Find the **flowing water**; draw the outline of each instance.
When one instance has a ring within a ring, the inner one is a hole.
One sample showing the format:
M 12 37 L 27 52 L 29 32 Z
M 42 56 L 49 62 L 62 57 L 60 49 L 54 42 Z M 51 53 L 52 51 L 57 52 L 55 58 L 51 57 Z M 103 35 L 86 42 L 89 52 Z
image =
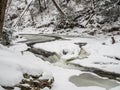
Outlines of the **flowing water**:
M 74 84 L 78 87 L 98 86 L 101 87 L 106 88 L 106 90 L 108 90 L 114 87 L 119 86 L 120 86 L 120 83 L 118 81 L 109 79 L 107 78 L 105 79 L 101 77 L 96 75 L 97 74 L 92 74 L 90 71 L 89 73 L 83 72 L 85 73 L 78 75 L 80 76 L 71 76 L 69 79 L 70 82 Z M 86 68 L 84 67 L 82 67 L 78 65 L 74 65 L 69 63 L 69 60 L 68 62 L 64 60 L 60 60 L 60 56 L 55 53 L 54 55 L 47 57 L 42 56 L 40 55 L 36 55 L 39 57 L 43 59 L 44 60 L 48 61 L 52 64 L 56 66 L 63 67 L 61 68 L 73 69 L 82 71 L 86 71 Z M 58 37 L 56 39 L 56 35 L 55 37 L 53 36 L 49 36 L 45 35 L 44 37 L 44 35 L 42 36 L 38 34 L 39 35 L 34 35 L 35 34 L 31 35 L 21 35 L 27 38 L 27 41 L 26 41 L 22 43 L 26 43 L 26 42 L 32 45 L 36 43 L 40 43 L 52 41 L 58 40 L 58 38 L 60 39 L 62 38 Z M 85 53 L 81 53 L 83 54 Z M 84 56 L 86 55 L 82 55 Z
M 71 76 L 69 80 L 71 82 L 75 84 L 76 86 L 81 87 L 92 86 L 96 86 L 106 88 L 106 90 L 108 90 L 112 88 L 120 85 L 120 83 L 119 83 L 114 80 L 104 79 L 98 76 L 94 75 L 90 73 L 82 73 L 84 74 L 80 74 L 79 76 L 74 75 L 76 76 Z

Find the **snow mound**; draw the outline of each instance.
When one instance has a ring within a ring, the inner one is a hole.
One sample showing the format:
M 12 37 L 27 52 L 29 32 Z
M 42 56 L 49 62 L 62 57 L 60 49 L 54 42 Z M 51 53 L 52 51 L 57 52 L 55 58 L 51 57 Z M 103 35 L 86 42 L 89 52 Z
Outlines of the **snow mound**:
M 120 57 L 120 43 L 111 44 L 107 44 L 107 42 L 105 45 L 101 43 L 105 41 L 105 40 L 101 41 L 98 41 L 93 43 L 89 43 L 85 46 L 83 47 L 89 54 L 90 52 L 90 56 L 89 57 L 82 60 L 80 60 L 78 59 L 73 61 L 70 63 L 79 64 L 83 66 L 96 68 L 107 71 L 116 73 L 120 73 L 120 68 L 119 70 L 120 66 L 120 59 L 119 61 Z
M 74 44 L 73 42 L 65 41 L 53 41 L 55 42 L 51 42 L 36 44 L 33 46 L 36 48 L 40 48 L 51 52 L 55 52 L 62 57 L 60 58 L 64 60 L 65 60 L 77 57 L 79 54 L 80 50 L 79 46 Z
M 33 55 L 30 55 L 30 53 L 26 53 L 26 56 L 23 56 L 21 53 L 15 52 L 1 45 L 0 45 L 0 85 L 5 85 L 5 86 L 12 86 L 19 83 L 23 79 L 23 73 L 29 73 L 29 74 L 33 74 L 34 75 L 34 74 L 41 74 L 42 73 L 42 70 L 39 68 L 39 66 L 37 65 L 38 61 L 37 60 L 35 60 L 35 58 L 33 57 Z M 27 54 L 29 54 L 29 58 L 25 57 L 28 56 Z M 37 65 L 37 66 L 36 66 Z

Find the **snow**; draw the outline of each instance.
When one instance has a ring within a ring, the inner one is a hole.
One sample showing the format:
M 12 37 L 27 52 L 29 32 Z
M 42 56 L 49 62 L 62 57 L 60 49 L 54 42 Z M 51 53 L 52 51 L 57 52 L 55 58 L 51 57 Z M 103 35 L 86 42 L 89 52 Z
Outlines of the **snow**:
M 77 46 L 75 45 L 72 46 L 74 47 L 70 46 L 75 43 L 83 42 L 87 42 L 87 45 L 82 47 L 84 48 L 83 49 L 88 53 L 89 53 L 89 54 L 88 58 L 86 58 L 79 60 L 81 59 L 76 59 L 70 62 L 71 63 L 79 64 L 86 67 L 90 67 L 90 68 L 92 67 L 103 70 L 104 71 L 106 71 L 116 73 L 120 73 L 120 69 L 119 71 L 120 65 L 120 61 L 118 60 L 113 59 L 115 58 L 110 58 L 106 56 L 115 56 L 119 58 L 120 54 L 119 45 L 120 47 L 119 43 L 120 45 L 119 41 L 119 37 L 117 36 L 114 38 L 116 39 L 116 43 L 115 44 L 111 44 L 111 39 L 110 37 L 106 38 L 105 37 L 101 38 L 67 38 L 70 39 L 66 44 L 66 41 L 58 41 L 43 43 L 38 44 L 34 45 L 34 47 L 39 48 L 40 48 L 53 52 L 55 52 L 60 55 L 60 51 L 61 52 L 68 47 L 69 51 L 68 49 L 68 52 L 70 52 L 69 50 L 72 50 L 75 52 L 73 53 L 77 53 L 77 56 L 80 51 L 75 50 L 73 49 Z M 63 66 L 59 64 L 61 63 L 60 62 L 54 65 Z M 119 87 L 116 89 L 115 90 L 119 90 L 120 89 Z M 65 89 L 61 87 L 59 87 L 62 89 Z M 69 45 L 67 44 L 69 41 Z M 82 50 L 79 48 L 78 46 L 79 50 Z M 62 54 L 61 57 L 63 57 Z M 70 57 L 69 54 L 68 57 Z M 115 89 L 113 87 L 113 90 Z M 64 65 L 63 67 L 65 68 Z M 65 57 L 64 59 L 66 59 Z M 77 90 L 76 88 L 75 90 Z M 106 44 L 103 44 L 104 43 Z M 62 48 L 63 47 L 65 48 Z
M 18 43 L 19 44 L 15 44 L 9 48 L 12 50 L 15 51 L 24 51 L 28 49 L 28 46 L 26 44 Z
M 0 90 L 5 90 L 1 87 L 0 85 Z
M 80 51 L 80 49 L 78 45 L 75 45 L 75 44 L 68 41 L 53 41 L 55 42 L 51 42 L 36 44 L 33 46 L 36 48 L 40 48 L 48 51 L 55 52 L 60 56 L 61 56 L 61 59 L 65 60 L 77 57 Z
M 115 37 L 118 42 L 114 44 L 111 44 L 111 38 L 101 39 L 97 38 L 95 39 L 91 38 L 93 39 L 83 38 L 78 38 L 72 39 L 68 41 L 56 41 L 52 42 L 40 43 L 34 45 L 35 48 L 39 48 L 52 52 L 56 52 L 61 58 L 61 60 L 67 60 L 75 58 L 77 58 L 79 54 L 81 49 L 80 50 L 79 46 L 74 44 L 74 43 L 83 42 L 87 42 L 87 45 L 82 48 L 89 54 L 88 58 L 82 59 L 84 60 L 76 59 L 70 62 L 72 63 L 79 64 L 83 66 L 90 67 L 92 67 L 100 69 L 107 71 L 116 73 L 120 73 L 120 69 L 119 71 L 120 65 L 120 61 L 113 58 L 111 57 L 116 57 L 120 58 L 120 52 L 119 47 L 120 49 L 119 37 Z M 65 54 L 64 56 L 63 51 L 67 52 L 67 54 Z M 57 65 L 60 65 L 60 63 L 57 63 Z M 105 45 L 103 44 L 105 41 Z
M 112 72 L 116 73 L 120 73 L 120 69 L 119 71 L 120 65 L 120 61 L 115 60 L 117 61 L 113 60 L 115 59 L 110 59 L 106 57 L 100 56 L 94 55 L 96 56 L 91 56 L 87 59 L 81 60 L 78 59 L 71 62 L 72 63 L 76 64 L 80 64 L 80 65 L 88 67 L 92 67 L 100 69 L 104 71 Z
M 53 79 L 53 76 L 51 72 L 47 73 L 49 72 L 43 72 L 42 76 L 43 74 L 43 77 L 38 78 L 42 80 L 44 79 L 48 79 L 49 80 Z
M 12 22 L 12 26 L 17 25 L 16 23 L 19 23 L 22 22 L 22 26 L 15 26 L 14 30 L 16 30 L 15 35 L 22 34 L 40 34 L 38 33 L 51 34 L 68 35 L 65 40 L 59 40 L 43 43 L 38 43 L 33 46 L 36 48 L 38 48 L 46 50 L 51 52 L 55 52 L 59 57 L 60 55 L 60 60 L 53 64 L 49 63 L 48 61 L 44 61 L 40 58 L 36 57 L 33 53 L 26 51 L 29 47 L 23 42 L 20 42 L 26 40 L 30 37 L 26 38 L 20 38 L 20 37 L 12 42 L 13 45 L 6 47 L 0 44 L 0 90 L 5 90 L 1 87 L 2 85 L 7 86 L 13 86 L 19 83 L 23 78 L 23 74 L 26 73 L 36 75 L 40 74 L 44 75 L 38 79 L 51 79 L 54 77 L 55 82 L 54 82 L 51 90 L 103 90 L 107 90 L 106 88 L 95 86 L 93 86 L 95 85 L 78 87 L 73 83 L 69 81 L 70 77 L 74 76 L 78 76 L 86 72 L 81 71 L 74 68 L 70 66 L 66 66 L 66 62 L 71 59 L 70 63 L 76 64 L 91 68 L 91 67 L 99 69 L 104 71 L 118 73 L 120 74 L 120 60 L 116 60 L 115 57 L 120 58 L 120 36 L 114 36 L 116 42 L 115 44 L 111 44 L 111 37 L 107 36 L 109 35 L 113 35 L 117 33 L 118 32 L 106 33 L 108 32 L 103 32 L 101 31 L 104 30 L 111 29 L 111 27 L 118 27 L 120 22 L 118 21 L 102 25 L 100 30 L 96 32 L 95 36 L 91 36 L 87 33 L 94 32 L 95 28 L 98 24 L 99 23 L 94 22 L 93 29 L 88 23 L 88 28 L 83 28 L 75 27 L 72 29 L 69 28 L 67 29 L 56 30 L 55 25 L 53 24 L 48 27 L 43 26 L 52 22 L 56 23 L 57 25 L 56 21 L 59 13 L 52 3 L 52 2 L 46 4 L 49 9 L 46 9 L 45 11 L 33 16 L 36 25 L 35 26 L 31 26 L 31 18 L 29 10 L 28 9 L 25 13 L 25 7 L 27 8 L 23 0 L 22 1 L 14 0 L 10 7 L 8 16 L 13 16 L 11 15 L 16 14 L 18 17 L 22 17 L 20 21 L 21 22 L 16 22 L 20 20 L 18 19 L 20 18 L 15 18 Z M 68 7 L 69 7 L 74 10 L 72 13 L 75 12 L 82 10 L 85 8 L 82 4 L 77 4 L 72 0 L 68 3 Z M 82 49 L 88 53 L 86 58 L 80 58 L 79 56 Z M 94 16 L 93 19 L 98 22 L 103 20 L 104 18 L 100 16 Z M 74 43 L 81 43 L 79 42 L 87 43 L 87 45 L 83 46 L 81 50 L 81 48 L 77 45 Z M 120 85 L 112 88 L 108 90 L 120 90 Z M 87 21 L 82 20 L 81 24 L 85 25 Z M 28 4 L 35 0 L 28 0 Z M 40 89 L 43 90 L 50 90 L 47 88 L 43 88 L 45 89 Z M 15 88 L 14 90 L 20 90 L 19 88 Z M 97 75 L 100 79 L 104 77 L 101 77 Z M 17 10 L 20 7 L 21 11 Z M 33 7 L 28 8 L 32 10 Z M 120 82 L 114 81 L 116 83 L 120 83 Z M 111 0 L 105 0 L 109 2 Z M 63 9 L 64 12 L 67 9 Z M 11 21 L 8 21 L 10 25 Z M 99 34 L 97 33 L 102 33 L 102 34 L 97 35 Z M 37 13 L 37 10 L 33 10 L 36 11 Z M 20 15 L 25 14 L 22 16 Z M 101 3 L 102 4 L 105 2 Z
M 44 76 L 40 79 L 51 78 L 52 74 L 51 74 L 47 71 L 51 71 L 52 72 L 54 77 L 55 77 L 55 81 L 57 81 L 55 85 L 57 84 L 57 85 L 61 87 L 61 83 L 65 83 L 63 82 L 69 83 L 68 81 L 66 82 L 66 77 L 68 80 L 69 76 L 76 74 L 74 75 L 79 74 L 79 71 L 72 70 L 74 71 L 51 66 L 47 61 L 46 63 L 40 59 L 39 59 L 32 54 L 33 53 L 26 52 L 22 55 L 16 51 L 15 52 L 10 49 L 7 48 L 1 45 L 0 48 L 0 57 L 1 55 L 0 62 L 0 72 L 1 70 L 0 77 L 0 85 L 11 86 L 18 84 L 22 79 L 23 78 L 22 74 L 26 72 L 32 74 L 38 74 L 42 73 L 42 69 L 44 71 L 43 75 Z M 62 72 L 67 72 L 65 73 Z M 64 79 L 63 77 L 64 75 Z
M 109 90 L 120 90 L 120 86 L 118 86 L 112 89 Z
M 23 57 L 21 53 L 13 52 L 15 51 L 10 50 L 7 48 L 1 45 L 0 46 L 0 58 L 1 56 L 0 61 L 0 72 L 1 70 L 0 77 L 0 84 L 3 85 L 8 86 L 12 86 L 19 83 L 22 79 L 23 77 L 23 73 L 27 72 L 25 73 L 37 74 L 42 73 L 42 70 L 38 68 L 35 66 L 36 62 L 35 62 L 33 57 L 30 56 L 29 58 L 27 57 Z
M 32 27 L 28 27 L 26 28 L 25 28 L 16 32 L 17 34 L 19 31 L 19 34 L 38 34 L 40 32 L 36 30 L 36 29 Z
M 106 90 L 105 88 L 96 86 L 82 87 L 78 87 L 69 81 L 70 76 L 79 75 L 83 73 L 85 73 L 78 70 L 72 69 L 68 69 L 64 67 L 58 67 L 56 64 L 55 67 L 53 63 L 53 65 L 48 62 L 43 61 L 42 59 L 38 58 L 31 53 L 30 52 L 26 52 L 20 53 L 23 51 L 27 49 L 28 47 L 23 43 L 16 43 L 16 44 L 12 46 L 9 48 L 3 47 L 5 46 L 0 45 L 0 71 L 3 73 L 0 73 L 0 85 L 7 85 L 9 86 L 14 85 L 18 83 L 22 80 L 23 76 L 21 75 L 26 72 L 32 74 L 39 74 L 43 72 L 43 77 L 39 78 L 42 79 L 50 79 L 54 77 L 55 82 L 53 84 L 52 90 L 67 90 L 65 89 L 74 90 L 89 90 L 87 89 L 93 90 L 97 90 L 95 89 L 102 90 Z M 83 42 L 87 42 L 88 44 L 82 48 L 85 49 L 89 54 L 90 52 L 90 56 L 87 58 L 81 60 L 77 59 L 73 60 L 72 63 L 76 63 L 81 65 L 89 67 L 93 67 L 108 71 L 119 73 L 120 63 L 120 61 L 112 59 L 113 58 L 104 57 L 104 55 L 109 55 L 118 56 L 119 54 L 119 39 L 118 42 L 114 44 L 110 44 L 110 42 L 111 42 L 109 38 L 104 40 L 103 39 L 89 38 L 69 38 L 69 40 L 62 40 L 50 42 L 42 43 L 35 44 L 34 47 L 44 49 L 48 51 L 55 52 L 59 55 L 60 55 L 62 60 L 64 59 L 64 60 L 77 57 L 78 56 L 81 49 L 80 49 L 78 45 L 74 44 L 75 43 Z M 118 90 L 120 89 L 119 85 L 118 87 L 114 87 L 111 89 L 109 90 Z M 68 54 L 63 55 L 63 51 L 64 49 L 67 53 Z M 102 45 L 103 42 L 106 42 L 106 45 Z M 49 90 L 48 88 L 44 88 L 43 90 Z M 0 90 L 2 90 L 2 87 L 0 87 Z M 19 90 L 17 87 L 15 90 Z M 116 50 L 114 51 L 113 48 L 114 49 Z M 113 52 L 112 52 L 113 49 L 114 52 Z M 105 50 L 106 52 L 103 51 Z
M 38 74 L 42 73 L 44 70 L 43 77 L 41 77 L 41 79 L 46 78 L 52 78 L 52 73 L 53 75 L 55 77 L 55 81 L 57 81 L 56 85 L 57 84 L 60 85 L 62 81 L 63 84 L 65 80 L 69 78 L 69 76 L 74 75 L 79 74 L 79 71 L 72 70 L 74 71 L 69 70 L 56 67 L 54 67 L 47 62 L 45 62 L 40 59 L 36 57 L 31 53 L 29 52 L 25 52 L 22 56 L 22 54 L 16 51 L 11 51 L 14 49 L 9 49 L 1 45 L 0 48 L 0 72 L 1 70 L 0 77 L 0 85 L 11 86 L 18 84 L 22 79 L 23 77 L 22 75 L 23 73 Z M 68 82 L 69 81 L 65 82 L 68 83 Z M 50 71 L 52 72 L 51 74 Z M 62 72 L 67 72 L 65 73 Z M 18 48 L 17 46 L 16 48 Z M 64 75 L 64 79 L 63 77 Z
M 87 40 L 86 41 L 88 44 L 82 48 L 90 54 L 90 56 L 87 56 L 89 57 L 82 60 L 77 59 L 71 62 L 72 63 L 78 64 L 88 67 L 92 67 L 100 69 L 111 72 L 120 73 L 120 69 L 119 71 L 120 65 L 120 61 L 113 58 L 111 57 L 118 57 L 119 59 L 120 55 L 120 43 L 118 39 L 119 39 L 119 37 L 115 37 L 118 42 L 114 44 L 111 44 L 111 40 L 110 38 L 102 39 L 104 40 L 100 39 L 91 39 L 91 42 L 89 39 Z M 105 41 L 105 45 L 103 44 Z M 83 40 L 85 41 L 85 39 Z

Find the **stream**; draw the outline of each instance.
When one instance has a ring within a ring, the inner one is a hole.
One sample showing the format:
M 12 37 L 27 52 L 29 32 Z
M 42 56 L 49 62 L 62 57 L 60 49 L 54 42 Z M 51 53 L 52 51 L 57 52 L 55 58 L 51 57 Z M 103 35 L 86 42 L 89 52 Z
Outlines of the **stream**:
M 32 52 L 33 53 L 38 57 L 42 58 L 44 61 L 48 61 L 52 64 L 56 66 L 69 69 L 73 69 L 82 71 L 85 73 L 78 75 L 80 76 L 71 76 L 69 79 L 70 82 L 74 84 L 78 87 L 87 86 L 97 86 L 102 87 L 107 89 L 105 90 L 108 90 L 114 87 L 119 86 L 120 86 L 120 82 L 119 82 L 120 80 L 116 78 L 120 78 L 120 74 L 116 74 L 108 72 L 103 71 L 95 68 L 91 68 L 85 67 L 82 66 L 69 63 L 69 61 L 72 61 L 70 60 L 66 61 L 60 60 L 60 56 L 54 52 L 50 52 L 42 49 L 34 48 L 33 45 L 37 43 L 52 42 L 52 41 L 61 40 L 68 40 L 70 39 L 66 39 L 66 37 L 54 35 L 49 35 L 33 34 L 21 34 L 21 36 L 26 38 L 28 40 L 19 42 L 21 43 L 25 43 L 30 47 L 28 51 Z M 83 46 L 86 45 L 85 43 Z M 81 55 L 84 53 L 80 54 Z M 82 42 L 81 44 L 83 44 Z M 85 56 L 84 58 L 86 58 Z

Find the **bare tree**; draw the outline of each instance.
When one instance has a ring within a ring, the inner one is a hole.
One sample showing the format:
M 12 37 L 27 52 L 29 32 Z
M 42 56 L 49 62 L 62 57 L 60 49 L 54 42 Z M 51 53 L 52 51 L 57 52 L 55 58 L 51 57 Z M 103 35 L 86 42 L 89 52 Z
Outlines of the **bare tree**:
M 30 15 L 32 22 L 33 27 L 35 24 L 34 19 L 33 15 L 34 17 L 32 10 L 29 10 L 30 14 Z M 25 3 L 28 7 L 28 3 L 27 0 L 25 0 Z M 29 7 L 27 8 L 29 9 Z
M 52 0 L 53 3 L 59 12 L 60 14 L 65 16 L 64 12 L 63 12 L 55 0 Z
M 42 9 L 41 0 L 37 0 L 39 1 L 39 11 L 42 12 Z
M 4 22 L 5 14 L 6 7 L 7 5 L 7 1 L 9 0 L 0 0 L 0 38 L 2 38 L 2 30 Z
M 46 1 L 44 0 L 44 4 L 45 10 L 47 8 L 46 3 Z

